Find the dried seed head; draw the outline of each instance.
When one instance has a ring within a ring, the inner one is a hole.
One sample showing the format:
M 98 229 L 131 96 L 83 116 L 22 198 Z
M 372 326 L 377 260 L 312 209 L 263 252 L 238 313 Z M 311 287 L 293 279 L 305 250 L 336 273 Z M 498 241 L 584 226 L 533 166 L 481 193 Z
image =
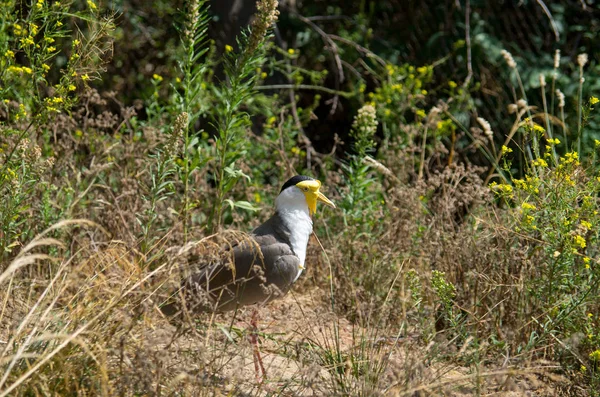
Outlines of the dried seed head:
M 544 73 L 539 75 L 540 85 L 542 88 L 546 86 L 546 82 Z
M 587 64 L 588 60 L 588 54 L 584 53 L 582 53 L 578 55 L 577 60 L 578 65 L 582 68 Z
M 184 26 L 184 36 L 188 46 L 191 46 L 193 43 L 196 25 L 200 16 L 200 5 L 198 0 L 191 0 L 188 4 L 187 19 Z
M 488 121 L 481 117 L 478 117 L 477 120 L 483 129 L 484 133 L 488 138 L 492 138 L 493 136 L 493 132 L 490 125 Z
M 554 69 L 558 69 L 560 65 L 560 50 L 557 49 L 555 52 L 554 59 Z
M 180 149 L 183 145 L 183 135 L 188 123 L 188 113 L 184 112 L 178 115 L 173 125 L 172 134 L 167 143 L 165 150 L 170 157 L 177 155 Z
M 564 108 L 565 104 L 565 95 L 558 89 L 556 89 L 556 93 L 558 100 L 558 104 L 559 108 Z
M 364 132 L 368 136 L 372 136 L 375 134 L 378 123 L 376 116 L 376 111 L 374 107 L 370 105 L 365 105 L 359 109 L 352 126 L 353 130 Z
M 516 104 L 511 104 L 509 105 L 508 106 L 508 110 L 509 114 L 512 114 L 517 112 L 518 110 L 518 105 Z
M 527 104 L 526 100 L 522 99 L 519 99 L 517 102 L 518 107 L 520 108 L 524 108 L 528 105 Z
M 278 4 L 278 0 L 260 0 L 256 2 L 257 12 L 254 20 L 252 23 L 251 32 L 249 40 L 249 44 L 246 51 L 249 55 L 257 49 L 264 39 L 268 30 L 277 20 L 280 12 L 277 10 Z
M 25 152 L 28 148 L 30 144 L 30 142 L 28 138 L 23 138 L 19 143 L 17 147 L 17 150 L 21 152 Z
M 517 66 L 516 62 L 513 57 L 511 53 L 505 50 L 502 50 L 501 53 L 505 60 L 507 64 L 510 68 L 515 69 Z

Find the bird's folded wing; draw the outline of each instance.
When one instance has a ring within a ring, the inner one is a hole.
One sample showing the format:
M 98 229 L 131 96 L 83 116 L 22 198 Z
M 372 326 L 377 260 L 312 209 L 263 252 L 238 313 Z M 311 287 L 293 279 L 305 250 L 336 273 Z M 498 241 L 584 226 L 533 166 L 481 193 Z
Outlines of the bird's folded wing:
M 299 266 L 299 260 L 289 245 L 283 242 L 272 235 L 262 235 L 249 238 L 240 242 L 219 262 L 209 264 L 198 273 L 186 280 L 186 289 L 197 294 L 203 294 L 211 302 L 204 302 L 203 307 L 207 303 L 221 311 L 231 310 L 238 306 L 264 302 L 268 301 L 275 297 L 286 293 L 295 279 Z

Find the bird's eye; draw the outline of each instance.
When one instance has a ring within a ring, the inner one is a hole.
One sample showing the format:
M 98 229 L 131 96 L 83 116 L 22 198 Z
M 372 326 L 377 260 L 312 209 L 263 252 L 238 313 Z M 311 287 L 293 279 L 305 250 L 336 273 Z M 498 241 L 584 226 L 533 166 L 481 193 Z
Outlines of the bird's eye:
M 308 192 L 309 189 L 306 187 L 304 188 L 303 189 L 304 192 Z

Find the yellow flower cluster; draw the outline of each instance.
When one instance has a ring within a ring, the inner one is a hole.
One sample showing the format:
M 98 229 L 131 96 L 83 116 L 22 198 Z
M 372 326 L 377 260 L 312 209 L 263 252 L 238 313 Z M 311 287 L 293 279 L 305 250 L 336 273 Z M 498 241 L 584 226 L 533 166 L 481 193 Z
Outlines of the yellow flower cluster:
M 532 161 L 532 166 L 536 166 L 546 168 L 544 167 L 548 167 L 548 163 L 543 159 L 539 158 L 537 159 Z
M 501 154 L 504 155 L 508 153 L 512 153 L 513 151 L 512 149 L 504 145 L 501 148 Z
M 587 244 L 585 238 L 579 235 L 575 235 L 574 238 L 574 243 L 575 245 L 580 247 L 581 248 L 585 248 Z
M 536 208 L 536 206 L 532 204 L 525 202 L 523 202 L 521 206 L 524 210 L 535 210 Z
M 64 99 L 61 97 L 57 96 L 57 97 L 50 98 L 46 98 L 45 101 L 46 105 L 46 109 L 50 112 L 55 112 L 57 113 L 61 111 L 59 109 L 58 106 L 64 103 Z
M 538 124 L 534 124 L 533 127 L 533 131 L 540 133 L 544 133 L 546 131 L 542 126 Z
M 565 156 L 560 158 L 561 167 L 558 168 L 562 168 L 562 166 L 571 164 L 575 166 L 579 166 L 580 165 L 578 152 L 570 152 L 565 154 Z
M 29 35 L 31 36 L 29 36 L 25 38 L 20 39 L 21 44 L 24 46 L 31 46 L 35 45 L 35 43 L 33 39 L 33 36 Z
M 10 65 L 7 69 L 8 72 L 19 74 L 27 74 L 31 75 L 33 72 L 33 70 L 31 68 L 23 66 L 21 67 Z
M 515 186 L 519 189 L 532 194 L 539 194 L 540 179 L 537 177 L 526 176 L 525 180 L 519 179 L 514 179 L 513 182 Z
M 552 145 L 556 145 L 560 144 L 560 140 L 556 138 L 551 138 L 547 140 L 548 144 Z
M 589 358 L 593 361 L 600 361 L 600 349 L 598 349 L 593 352 L 589 354 Z
M 600 103 L 600 99 L 594 96 L 593 95 L 590 99 L 590 105 L 594 105 L 598 103 L 599 101 Z
M 13 25 L 13 29 L 15 36 L 24 36 L 26 33 L 26 31 L 20 24 L 16 23 Z
M 513 188 L 511 185 L 507 184 L 497 184 L 496 182 L 492 182 L 489 186 L 491 190 L 501 194 L 510 194 L 513 192 Z

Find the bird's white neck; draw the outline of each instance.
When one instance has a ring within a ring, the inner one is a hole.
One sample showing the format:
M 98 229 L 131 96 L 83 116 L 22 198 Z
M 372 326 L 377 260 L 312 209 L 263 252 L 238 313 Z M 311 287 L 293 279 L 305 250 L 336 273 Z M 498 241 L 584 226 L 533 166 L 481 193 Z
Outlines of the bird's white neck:
M 305 203 L 304 205 L 294 206 L 283 206 L 277 205 L 277 211 L 290 234 L 290 244 L 294 252 L 300 260 L 300 267 L 294 281 L 296 281 L 301 274 L 304 267 L 308 242 L 312 229 L 313 224 L 309 212 L 308 208 Z

